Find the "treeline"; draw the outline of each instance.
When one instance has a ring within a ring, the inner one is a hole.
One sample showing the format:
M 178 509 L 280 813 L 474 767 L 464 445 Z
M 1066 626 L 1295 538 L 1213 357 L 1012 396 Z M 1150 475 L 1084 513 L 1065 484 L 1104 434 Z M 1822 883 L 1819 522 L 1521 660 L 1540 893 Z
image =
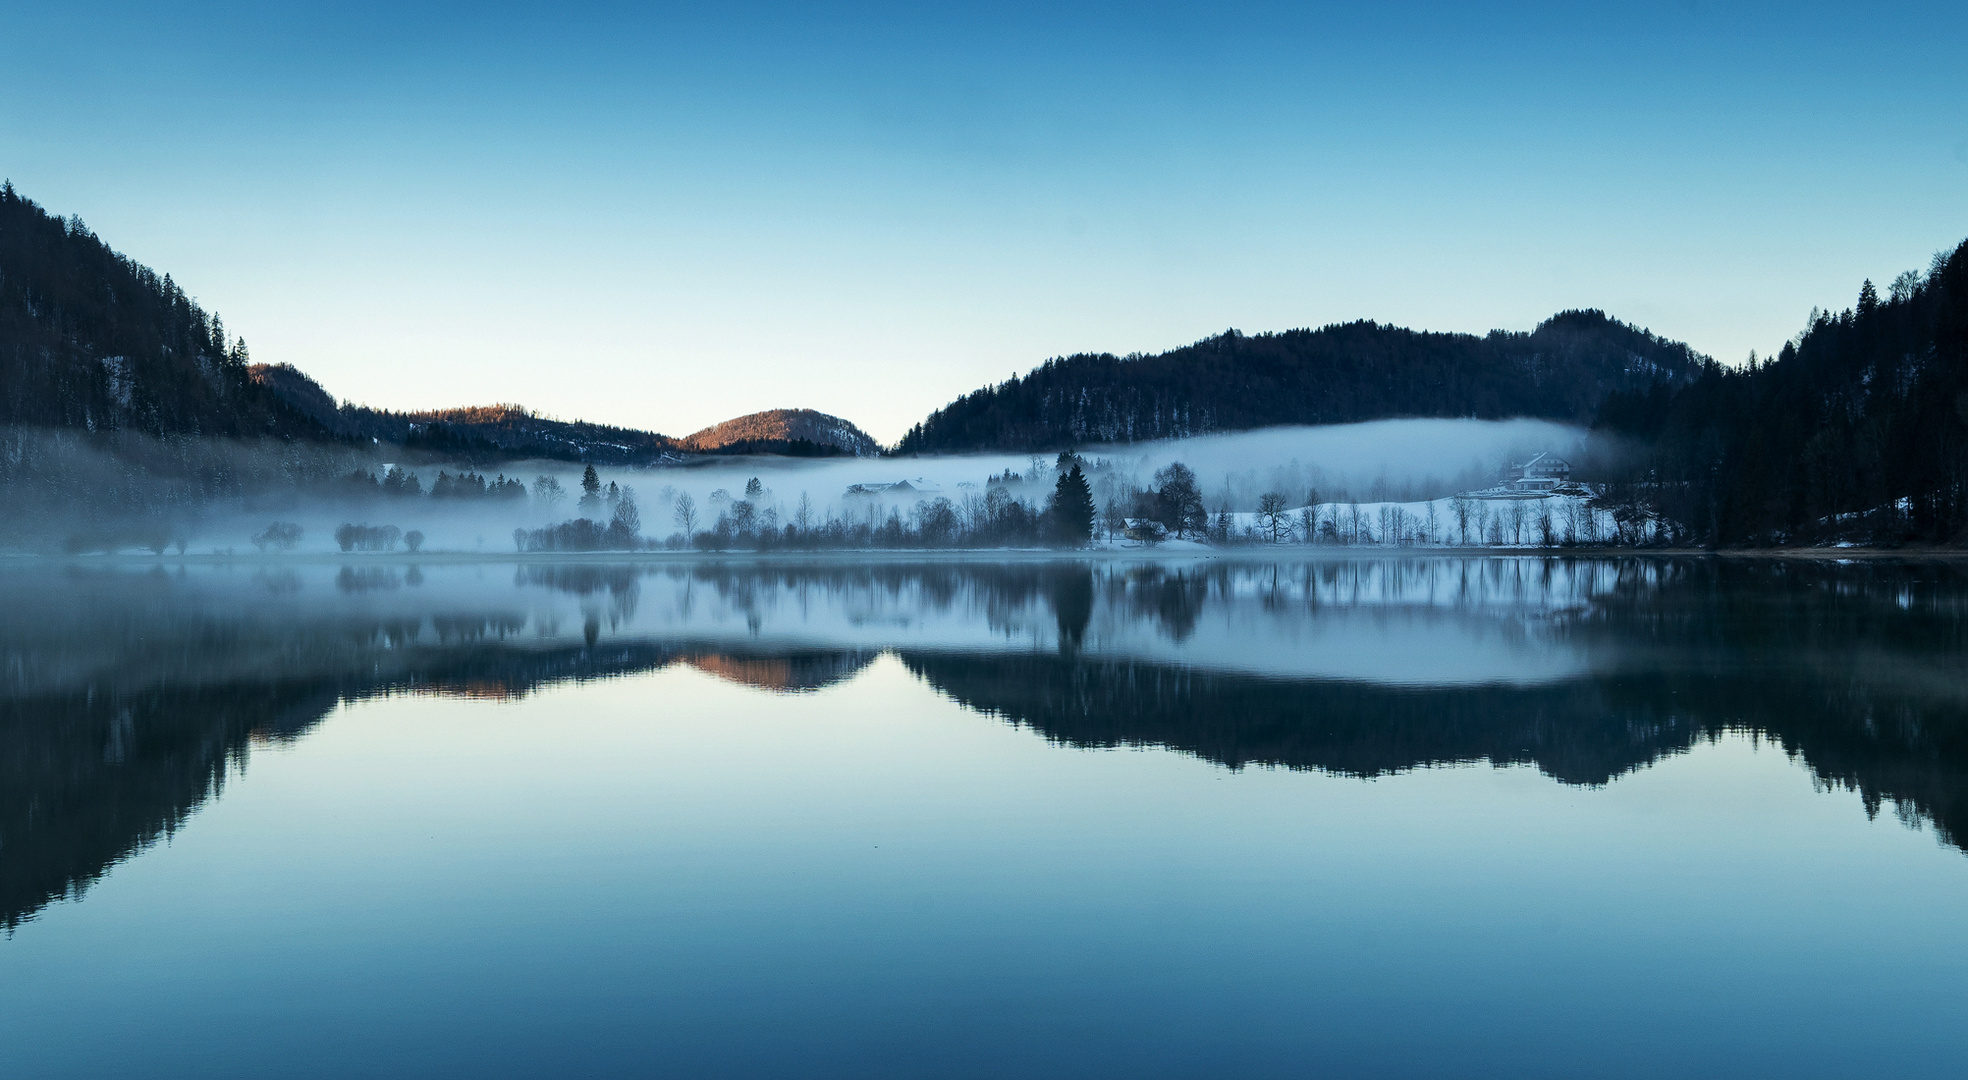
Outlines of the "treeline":
M 744 439 L 724 443 L 708 449 L 708 453 L 723 456 L 768 455 L 808 458 L 851 456 L 851 451 L 835 445 L 818 443 L 805 439 Z
M 1364 506 L 1355 498 L 1326 502 L 1315 489 L 1296 500 L 1274 489 L 1257 497 L 1255 512 L 1233 512 L 1226 499 L 1209 511 L 1195 472 L 1179 461 L 1156 471 L 1149 486 L 1107 485 L 1112 493 L 1098 521 L 1108 540 L 1129 540 L 1151 545 L 1171 539 L 1191 539 L 1219 546 L 1299 544 L 1336 546 L 1379 545 L 1529 546 L 1550 547 L 1650 545 L 1678 539 L 1671 526 L 1636 506 L 1615 505 L 1575 484 L 1553 495 L 1538 497 L 1485 497 L 1459 494 L 1445 500 L 1426 500 L 1418 507 L 1384 503 Z
M 895 448 L 898 453 L 945 453 L 988 450 L 1054 450 L 1089 444 L 1151 440 L 1289 424 L 1333 424 L 1396 417 L 1544 418 L 1588 422 L 1609 391 L 1664 382 L 1674 386 L 1695 376 L 1705 359 L 1688 348 L 1590 310 L 1557 314 L 1529 334 L 1495 331 L 1485 336 L 1419 332 L 1366 321 L 1252 336 L 1233 331 L 1157 355 L 1081 354 L 1052 360 L 1025 376 L 974 392 L 939 410 L 907 433 Z
M 538 529 L 515 528 L 513 538 L 516 549 L 522 552 L 567 552 L 635 550 L 651 546 L 640 536 L 642 524 L 639 506 L 633 489 L 611 482 L 603 487 L 593 466 L 584 471 L 581 496 L 578 505 L 584 516 Z M 544 505 L 551 506 L 559 502 L 559 485 L 550 478 L 542 477 L 536 485 Z M 606 518 L 605 524 L 593 518 Z
M 1690 383 L 1662 382 L 1611 393 L 1598 411 L 1597 430 L 1630 438 L 1644 449 L 1622 466 L 1608 469 L 1609 495 L 1684 524 L 1695 542 L 1724 546 L 1852 541 L 1874 543 L 1960 543 L 1968 539 L 1968 243 L 1937 255 L 1927 272 L 1900 274 L 1883 297 L 1867 280 L 1854 306 L 1841 312 L 1814 312 L 1805 330 L 1767 362 L 1754 357 L 1740 370 L 1704 362 Z
M 661 545 L 670 549 L 733 550 L 903 549 L 1054 546 L 1078 548 L 1094 538 L 1097 510 L 1091 486 L 1080 458 L 1063 452 L 1050 492 L 1040 504 L 1015 489 L 1032 487 L 1017 473 L 994 477 L 981 494 L 972 490 L 956 500 L 943 496 L 919 499 L 910 504 L 890 503 L 877 496 L 851 498 L 838 510 L 830 505 L 823 513 L 805 492 L 785 515 L 756 476 L 749 481 L 741 498 L 719 490 L 711 498 L 716 517 L 707 516 L 688 493 L 677 494 L 671 506 L 675 531 Z
M 333 535 L 341 551 L 392 551 L 399 539 L 406 535 L 396 525 L 372 526 L 364 524 L 346 523 L 337 528 Z M 409 546 L 413 552 L 421 545 L 422 533 L 414 532 L 408 535 L 416 537 L 416 541 Z

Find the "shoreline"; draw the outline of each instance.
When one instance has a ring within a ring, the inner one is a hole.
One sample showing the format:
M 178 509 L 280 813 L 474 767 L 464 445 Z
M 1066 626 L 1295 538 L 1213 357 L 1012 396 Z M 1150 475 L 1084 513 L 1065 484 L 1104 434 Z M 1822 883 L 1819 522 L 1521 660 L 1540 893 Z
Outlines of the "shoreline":
M 745 563 L 768 564 L 853 563 L 1112 562 L 1336 562 L 1457 559 L 1691 559 L 1830 561 L 1968 561 L 1968 548 L 1838 548 L 1834 547 L 1733 549 L 1597 547 L 1470 547 L 1281 545 L 1208 549 L 1107 548 L 1076 550 L 975 548 L 957 549 L 862 549 L 734 551 L 463 552 L 349 552 L 132 554 L 128 553 L 64 554 L 0 553 L 0 566 L 61 564 L 78 566 L 313 565 L 361 562 L 402 564 L 633 563 L 640 564 Z

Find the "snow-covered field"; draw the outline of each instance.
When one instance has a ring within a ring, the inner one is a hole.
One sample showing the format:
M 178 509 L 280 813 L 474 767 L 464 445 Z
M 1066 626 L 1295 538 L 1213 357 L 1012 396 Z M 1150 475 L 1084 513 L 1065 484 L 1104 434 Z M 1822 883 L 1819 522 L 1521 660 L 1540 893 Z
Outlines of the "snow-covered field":
M 1638 518 L 1623 525 L 1611 510 L 1591 507 L 1588 494 L 1570 493 L 1528 498 L 1454 496 L 1427 501 L 1332 503 L 1292 507 L 1274 516 L 1247 511 L 1211 514 L 1209 535 L 1220 542 L 1358 545 L 1526 547 L 1613 543 L 1647 543 L 1661 538 L 1662 524 L 1650 518 Z

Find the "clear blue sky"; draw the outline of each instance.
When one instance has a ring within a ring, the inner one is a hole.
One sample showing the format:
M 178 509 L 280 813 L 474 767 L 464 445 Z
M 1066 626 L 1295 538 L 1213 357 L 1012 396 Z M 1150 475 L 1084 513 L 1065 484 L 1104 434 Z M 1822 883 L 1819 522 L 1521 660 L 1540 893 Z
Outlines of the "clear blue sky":
M 590 6 L 358 4 L 0 5 L 0 173 L 55 212 L 80 214 L 110 244 L 176 278 L 248 341 L 258 361 L 296 363 L 343 398 L 399 409 L 516 400 L 543 411 L 680 433 L 753 409 L 805 405 L 848 416 L 885 441 L 955 395 L 1065 352 L 1160 350 L 1233 326 L 1252 332 L 1367 318 L 1438 330 L 1528 329 L 1559 308 L 1598 307 L 1730 361 L 1781 346 L 1813 306 L 1848 307 L 1862 277 L 1883 283 L 1968 234 L 1968 3 L 1939 4 L 1190 5 Z

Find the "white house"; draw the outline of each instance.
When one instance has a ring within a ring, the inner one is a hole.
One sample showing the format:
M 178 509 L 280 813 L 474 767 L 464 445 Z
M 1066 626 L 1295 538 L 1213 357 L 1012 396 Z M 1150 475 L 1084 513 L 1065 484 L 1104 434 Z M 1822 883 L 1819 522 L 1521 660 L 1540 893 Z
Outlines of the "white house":
M 1528 461 L 1511 466 L 1508 486 L 1518 490 L 1533 491 L 1548 491 L 1568 482 L 1571 476 L 1570 463 L 1550 453 L 1540 453 Z

